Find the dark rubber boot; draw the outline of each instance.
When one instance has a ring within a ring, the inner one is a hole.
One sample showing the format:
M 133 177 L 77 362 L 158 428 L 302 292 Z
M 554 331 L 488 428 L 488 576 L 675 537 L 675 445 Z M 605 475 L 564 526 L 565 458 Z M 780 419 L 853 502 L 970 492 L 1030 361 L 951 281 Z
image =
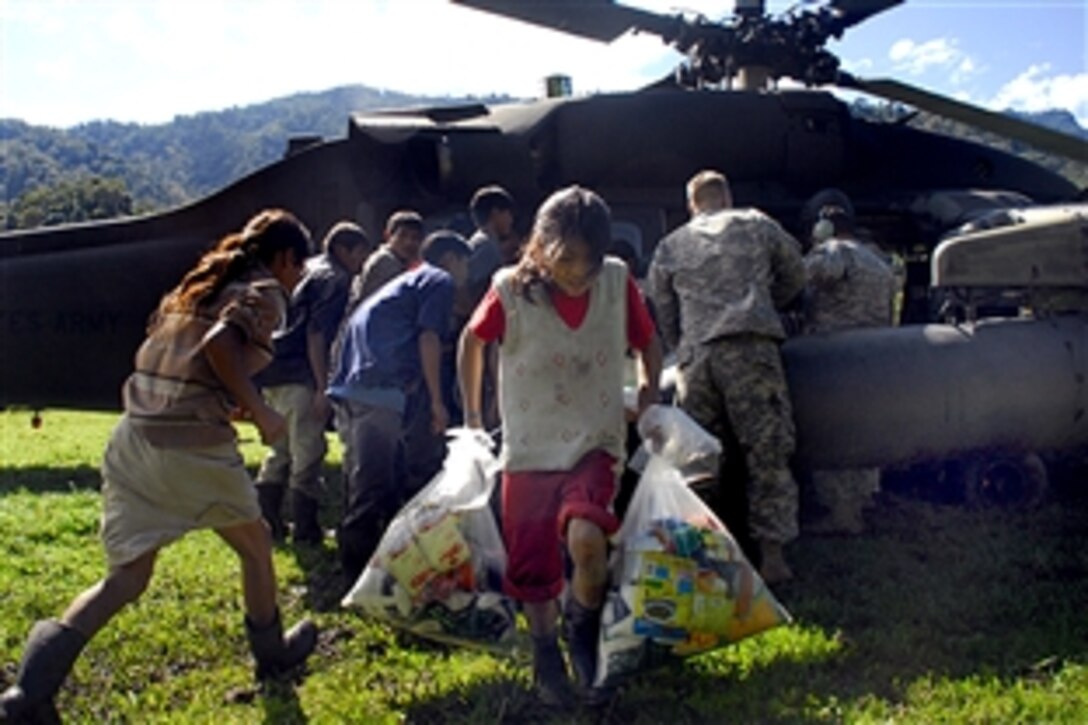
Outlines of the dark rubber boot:
M 7 723 L 60 723 L 60 718 L 53 700 L 87 641 L 87 637 L 83 633 L 56 620 L 44 620 L 36 623 L 30 632 L 19 668 L 16 682 L 0 695 L 0 721 Z
M 386 524 L 383 519 L 371 521 L 357 521 L 347 526 L 341 525 L 337 530 L 336 534 L 338 553 L 342 569 L 349 588 L 356 583 L 371 559 L 384 533 Z
M 318 521 L 318 501 L 312 497 L 298 490 L 291 490 L 294 525 L 292 537 L 295 543 L 314 544 L 320 544 L 323 540 L 323 532 Z
M 260 681 L 279 678 L 303 663 L 315 648 L 317 641 L 317 628 L 311 620 L 305 619 L 301 621 L 285 634 L 283 630 L 279 610 L 271 623 L 259 628 L 252 623 L 248 616 L 245 617 L 245 627 L 251 650 L 256 661 L 255 677 Z
M 565 609 L 564 616 L 570 659 L 576 685 L 583 691 L 588 691 L 592 686 L 596 676 L 598 645 L 601 609 L 591 610 L 583 606 L 571 596 Z
M 573 700 L 573 693 L 565 664 L 555 634 L 550 637 L 533 637 L 533 685 L 537 698 L 545 705 L 556 707 L 569 706 Z
M 287 531 L 282 516 L 282 506 L 285 493 L 285 485 L 274 483 L 257 483 L 257 489 L 259 503 L 263 517 L 270 527 L 272 537 L 274 542 L 281 543 L 285 540 Z
M 614 693 L 614 687 L 595 687 L 599 649 L 601 608 L 591 610 L 583 606 L 571 596 L 564 611 L 564 622 L 570 659 L 576 686 L 584 704 L 593 707 L 601 706 L 609 701 Z

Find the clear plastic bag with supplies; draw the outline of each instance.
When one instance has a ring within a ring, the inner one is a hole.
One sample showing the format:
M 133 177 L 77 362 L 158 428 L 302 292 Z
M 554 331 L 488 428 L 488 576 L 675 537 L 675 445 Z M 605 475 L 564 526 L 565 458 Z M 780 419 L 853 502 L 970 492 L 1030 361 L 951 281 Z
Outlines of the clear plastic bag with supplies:
M 341 603 L 417 635 L 447 643 L 476 647 L 499 653 L 510 653 L 520 648 L 522 635 L 517 632 L 514 602 L 501 592 L 506 562 L 505 549 L 490 501 L 498 468 L 491 438 L 481 431 L 459 429 L 451 432 L 448 451 L 442 470 L 406 504 L 388 526 L 370 562 Z
M 614 548 L 610 561 L 610 585 L 602 612 L 597 685 L 612 686 L 639 671 L 723 646 L 789 621 L 791 617 L 773 595 L 718 517 L 686 484 L 693 478 L 683 471 L 720 454 L 717 442 L 680 409 L 653 405 L 638 422 L 646 444 L 647 460 L 620 529 L 613 537 Z

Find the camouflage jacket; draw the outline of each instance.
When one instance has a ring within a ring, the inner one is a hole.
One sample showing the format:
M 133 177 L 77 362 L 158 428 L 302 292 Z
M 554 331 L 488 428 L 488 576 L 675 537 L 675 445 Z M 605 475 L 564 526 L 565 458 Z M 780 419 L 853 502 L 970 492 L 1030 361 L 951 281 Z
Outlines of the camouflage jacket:
M 655 249 L 648 275 L 650 295 L 655 306 L 659 329 L 665 342 L 683 358 L 699 345 L 728 335 L 753 334 L 781 340 L 785 335 L 777 310 L 790 302 L 804 288 L 804 270 L 799 244 L 770 217 L 754 208 L 701 214 L 661 240 Z
M 897 290 L 895 275 L 891 266 L 866 246 L 854 240 L 833 238 L 814 247 L 804 258 L 806 278 L 805 305 L 805 333 L 816 333 L 849 328 L 892 325 L 894 300 Z

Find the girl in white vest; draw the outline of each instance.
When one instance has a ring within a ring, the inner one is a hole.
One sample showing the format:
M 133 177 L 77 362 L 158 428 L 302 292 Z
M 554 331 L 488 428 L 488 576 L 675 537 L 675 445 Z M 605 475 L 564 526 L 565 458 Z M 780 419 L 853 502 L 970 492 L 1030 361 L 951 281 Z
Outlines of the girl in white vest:
M 604 256 L 612 237 L 610 213 L 604 201 L 594 192 L 575 186 L 555 192 L 538 210 L 529 242 L 518 265 L 499 271 L 461 336 L 458 365 L 467 427 L 481 427 L 481 383 L 485 344 L 500 341 L 499 396 L 502 421 L 502 524 L 508 559 L 504 590 L 523 604 L 534 642 L 534 685 L 540 699 L 551 705 L 570 702 L 570 682 L 557 639 L 558 598 L 564 587 L 563 546 L 573 568 L 564 618 L 572 670 L 584 697 L 598 700 L 602 693 L 592 691 L 601 608 L 607 577 L 606 537 L 619 527 L 611 505 L 625 452 L 626 429 L 623 390 L 626 351 L 635 350 L 639 361 L 639 411 L 657 400 L 662 351 L 643 298 L 622 260 Z

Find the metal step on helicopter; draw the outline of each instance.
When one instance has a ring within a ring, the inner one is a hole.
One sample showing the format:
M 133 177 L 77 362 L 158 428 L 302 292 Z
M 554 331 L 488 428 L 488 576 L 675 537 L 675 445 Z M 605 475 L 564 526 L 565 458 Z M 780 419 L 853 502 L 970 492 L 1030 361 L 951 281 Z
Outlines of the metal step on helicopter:
M 685 219 L 683 184 L 698 168 L 715 167 L 729 174 L 737 205 L 759 206 L 803 238 L 814 195 L 835 187 L 850 196 L 861 224 L 881 247 L 907 260 L 903 326 L 791 340 L 784 350 L 796 404 L 801 466 L 896 465 L 971 456 L 984 489 L 998 468 L 1013 487 L 1037 481 L 1039 455 L 1088 447 L 1086 290 L 1088 279 L 1088 214 L 1079 189 L 1068 179 L 1010 153 L 914 128 L 858 118 L 829 88 L 860 91 L 950 118 L 1076 161 L 1088 161 L 1085 141 L 888 79 L 868 80 L 846 73 L 826 44 L 904 0 L 830 0 L 771 17 L 762 0 L 739 0 L 734 15 L 717 22 L 698 15 L 662 15 L 607 0 L 452 0 L 457 4 L 606 42 L 630 31 L 656 34 L 685 56 L 678 69 L 654 84 L 631 92 L 551 97 L 524 102 L 401 109 L 351 115 L 344 139 L 293 139 L 285 157 L 187 206 L 137 218 L 0 234 L 0 406 L 119 408 L 119 391 L 151 310 L 208 244 L 264 207 L 291 208 L 318 236 L 340 219 L 354 219 L 375 235 L 388 213 L 405 206 L 419 210 L 433 227 L 456 223 L 476 187 L 500 182 L 523 204 L 522 219 L 552 190 L 574 182 L 596 189 L 612 206 L 617 230 L 646 261 L 656 240 Z M 1001 302 L 1002 318 L 978 317 L 983 294 Z M 938 299 L 957 324 L 937 324 Z M 1007 224 L 977 225 L 998 214 Z

